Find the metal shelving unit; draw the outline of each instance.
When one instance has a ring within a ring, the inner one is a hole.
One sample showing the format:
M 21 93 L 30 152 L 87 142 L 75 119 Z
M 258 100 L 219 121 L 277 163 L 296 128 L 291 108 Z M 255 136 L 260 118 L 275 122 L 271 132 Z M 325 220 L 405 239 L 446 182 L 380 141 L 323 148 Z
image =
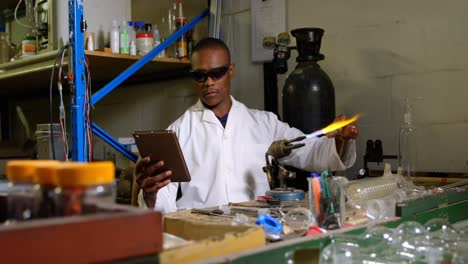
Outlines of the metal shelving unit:
M 84 43 L 84 26 L 85 22 L 83 18 L 84 9 L 82 0 L 68 0 L 69 6 L 69 26 L 71 51 L 71 60 L 70 64 L 73 75 L 73 79 L 70 84 L 70 88 L 72 92 L 71 105 L 71 121 L 72 155 L 74 161 L 87 161 L 87 148 L 85 136 L 85 120 L 84 116 L 85 92 L 85 52 L 82 43 Z M 97 103 L 118 86 L 155 57 L 198 23 L 204 18 L 209 16 L 209 34 L 213 37 L 219 37 L 221 0 L 213 0 L 209 1 L 209 8 L 206 9 L 183 27 L 171 35 L 169 38 L 133 64 L 91 96 L 91 106 Z M 120 143 L 112 136 L 96 124 L 92 122 L 92 131 L 101 138 L 132 161 L 136 162 L 137 156 Z

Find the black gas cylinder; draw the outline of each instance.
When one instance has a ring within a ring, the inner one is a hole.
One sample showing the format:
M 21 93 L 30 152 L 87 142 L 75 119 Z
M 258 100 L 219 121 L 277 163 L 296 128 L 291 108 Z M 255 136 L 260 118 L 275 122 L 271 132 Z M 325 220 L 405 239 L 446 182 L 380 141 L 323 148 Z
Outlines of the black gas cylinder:
M 324 127 L 333 122 L 335 115 L 335 102 L 334 87 L 328 75 L 320 67 L 317 61 L 323 60 L 325 56 L 320 53 L 321 39 L 325 31 L 320 28 L 301 28 L 290 31 L 296 39 L 299 56 L 295 59 L 298 63 L 295 69 L 286 79 L 282 94 L 283 102 L 283 118 L 290 126 L 295 127 L 306 133 L 311 133 Z

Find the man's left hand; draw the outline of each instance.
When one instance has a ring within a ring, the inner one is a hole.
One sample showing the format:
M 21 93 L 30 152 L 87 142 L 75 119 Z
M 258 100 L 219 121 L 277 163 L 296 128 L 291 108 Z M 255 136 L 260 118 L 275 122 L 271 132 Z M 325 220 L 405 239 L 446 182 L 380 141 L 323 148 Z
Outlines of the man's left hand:
M 335 138 L 336 147 L 338 155 L 341 157 L 344 152 L 344 149 L 347 142 L 351 139 L 356 139 L 359 133 L 359 128 L 357 124 L 356 123 L 352 123 L 342 128 L 329 133 L 327 135 L 328 138 Z M 335 118 L 335 121 L 340 120 L 345 120 L 347 116 L 341 115 L 340 115 Z

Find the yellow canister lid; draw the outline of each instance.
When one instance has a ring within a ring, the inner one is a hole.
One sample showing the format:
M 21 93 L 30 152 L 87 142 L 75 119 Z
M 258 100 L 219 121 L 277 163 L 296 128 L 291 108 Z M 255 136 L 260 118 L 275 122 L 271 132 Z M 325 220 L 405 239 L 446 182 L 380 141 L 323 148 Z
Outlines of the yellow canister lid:
M 36 175 L 38 166 L 47 166 L 54 163 L 58 161 L 48 160 L 13 160 L 8 162 L 6 168 L 7 173 L 7 177 L 10 181 L 15 182 L 28 182 L 32 183 L 36 181 Z
M 39 164 L 36 169 L 36 182 L 40 184 L 49 185 L 54 185 L 54 186 L 58 185 L 57 174 L 57 169 L 60 165 L 61 163 L 57 161 L 51 161 L 50 163 L 44 164 Z
M 115 178 L 115 166 L 113 162 L 107 161 L 100 162 L 96 162 L 82 163 L 76 162 L 64 163 L 57 168 L 57 177 L 59 186 L 67 187 L 80 186 L 88 186 L 97 185 L 108 184 L 113 182 Z

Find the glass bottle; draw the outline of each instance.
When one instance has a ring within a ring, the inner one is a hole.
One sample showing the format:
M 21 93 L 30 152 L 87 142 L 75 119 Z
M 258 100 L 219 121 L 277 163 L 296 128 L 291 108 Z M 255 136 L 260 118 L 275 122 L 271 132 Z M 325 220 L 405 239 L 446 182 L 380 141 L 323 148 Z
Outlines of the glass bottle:
M 412 181 L 415 175 L 417 154 L 417 148 L 416 127 L 413 121 L 413 106 L 412 102 L 409 98 L 405 98 L 405 108 L 403 118 L 403 123 L 400 129 L 399 136 L 399 164 L 403 169 L 402 173 L 405 178 L 406 176 L 408 180 Z
M 134 43 L 136 40 L 136 32 L 133 21 L 128 21 L 128 41 L 130 44 L 133 40 Z

